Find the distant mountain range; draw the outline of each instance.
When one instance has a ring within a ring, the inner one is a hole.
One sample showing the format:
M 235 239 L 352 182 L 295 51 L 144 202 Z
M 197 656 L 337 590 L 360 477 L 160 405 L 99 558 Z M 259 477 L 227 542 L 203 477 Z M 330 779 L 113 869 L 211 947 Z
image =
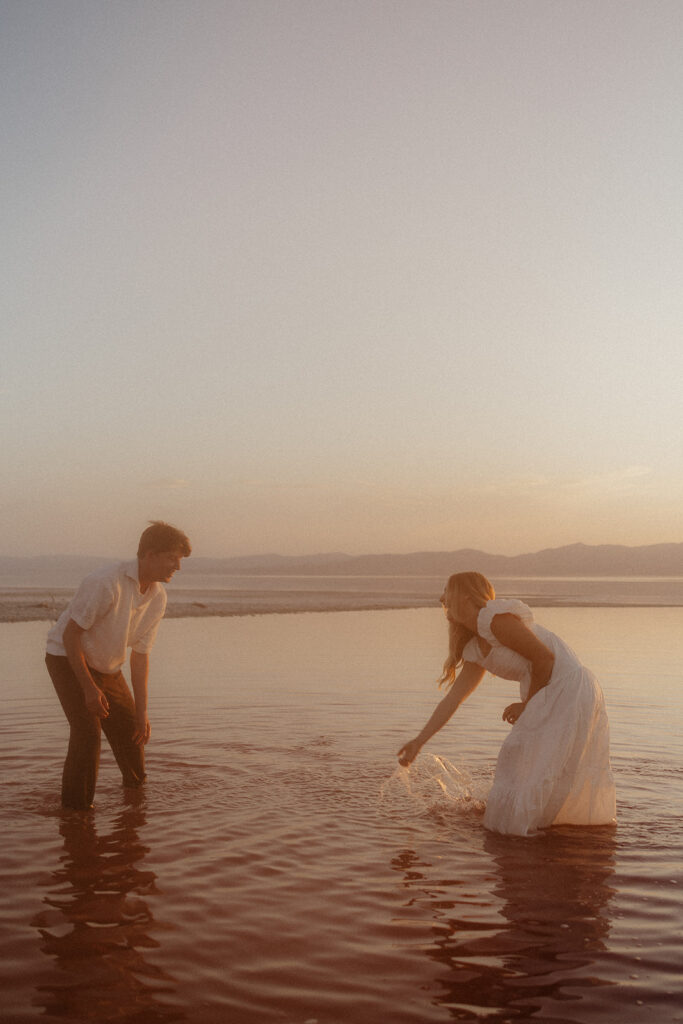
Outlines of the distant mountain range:
M 671 543 L 634 547 L 618 545 L 586 545 L 581 543 L 514 556 L 495 555 L 473 549 L 464 549 L 448 552 L 419 552 L 404 554 L 347 555 L 342 553 L 329 553 L 306 556 L 286 556 L 275 554 L 221 558 L 194 556 L 186 563 L 186 571 L 193 574 L 296 575 L 346 576 L 361 575 L 435 576 L 445 577 L 456 571 L 475 569 L 493 577 L 518 576 L 683 576 L 683 543 Z M 30 579 L 65 577 L 68 581 L 77 580 L 98 566 L 116 559 L 85 556 L 47 556 L 25 557 L 0 556 L 0 575 Z

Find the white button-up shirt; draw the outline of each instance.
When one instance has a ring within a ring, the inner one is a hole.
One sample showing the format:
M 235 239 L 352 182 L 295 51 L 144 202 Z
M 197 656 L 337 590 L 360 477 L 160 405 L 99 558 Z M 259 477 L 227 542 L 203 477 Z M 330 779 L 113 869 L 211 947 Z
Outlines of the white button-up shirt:
M 87 663 L 96 670 L 109 674 L 116 673 L 125 662 L 128 648 L 139 653 L 147 653 L 152 649 L 158 628 L 165 611 L 167 599 L 165 590 L 159 582 L 152 582 L 144 593 L 140 592 L 137 559 L 104 567 L 90 574 L 83 580 L 71 601 L 49 632 L 47 642 L 47 652 L 59 656 L 67 656 L 62 639 L 68 620 L 72 619 L 85 631 L 82 635 L 82 647 Z

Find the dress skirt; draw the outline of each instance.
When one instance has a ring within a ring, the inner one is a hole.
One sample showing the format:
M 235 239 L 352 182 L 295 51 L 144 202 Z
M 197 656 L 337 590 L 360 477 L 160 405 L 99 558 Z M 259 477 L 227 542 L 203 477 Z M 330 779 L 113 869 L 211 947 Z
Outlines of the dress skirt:
M 534 695 L 513 727 L 499 752 L 493 786 L 488 798 L 484 819 L 485 827 L 495 832 L 525 836 L 555 824 L 602 825 L 614 822 L 616 815 L 615 788 L 609 762 L 609 726 L 602 692 L 592 672 L 573 658 L 556 649 L 556 661 L 549 683 Z

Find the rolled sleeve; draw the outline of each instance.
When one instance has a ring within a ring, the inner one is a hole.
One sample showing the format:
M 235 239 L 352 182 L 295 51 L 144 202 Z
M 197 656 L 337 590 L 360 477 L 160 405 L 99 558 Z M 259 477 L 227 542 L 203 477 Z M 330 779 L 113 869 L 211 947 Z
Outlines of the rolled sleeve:
M 161 619 L 158 619 L 144 634 L 135 640 L 130 649 L 136 653 L 147 654 L 151 651 L 154 644 Z
M 134 627 L 129 637 L 129 645 L 132 651 L 142 654 L 149 654 L 154 644 L 159 626 L 165 612 L 167 600 L 165 592 L 159 589 L 150 605 Z
M 69 611 L 71 617 L 82 630 L 88 630 L 108 613 L 115 603 L 115 592 L 109 580 L 87 578 L 80 586 L 71 603 Z

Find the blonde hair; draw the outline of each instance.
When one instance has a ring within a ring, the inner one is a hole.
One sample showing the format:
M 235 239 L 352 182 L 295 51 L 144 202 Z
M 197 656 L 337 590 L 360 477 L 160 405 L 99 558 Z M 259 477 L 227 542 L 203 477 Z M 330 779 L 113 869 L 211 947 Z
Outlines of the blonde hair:
M 445 589 L 444 607 L 451 610 L 459 594 L 467 596 L 477 608 L 483 608 L 488 601 L 495 599 L 495 589 L 486 577 L 480 573 L 472 571 L 455 573 L 449 577 Z M 461 623 L 449 621 L 449 652 L 438 681 L 439 686 L 452 686 L 458 668 L 463 660 L 463 649 L 475 634 Z

